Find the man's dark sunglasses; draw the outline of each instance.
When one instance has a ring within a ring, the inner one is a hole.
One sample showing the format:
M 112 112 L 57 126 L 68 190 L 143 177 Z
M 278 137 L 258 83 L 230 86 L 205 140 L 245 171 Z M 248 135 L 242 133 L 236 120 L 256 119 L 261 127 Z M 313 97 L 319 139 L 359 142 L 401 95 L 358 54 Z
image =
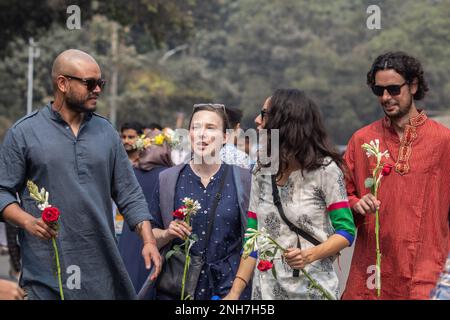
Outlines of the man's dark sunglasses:
M 405 82 L 401 85 L 395 85 L 383 86 L 379 86 L 375 85 L 371 87 L 372 90 L 375 95 L 381 97 L 379 96 L 383 96 L 385 90 L 387 90 L 390 95 L 393 96 L 399 95 L 401 91 L 401 88 L 408 82 Z
M 97 86 L 101 87 L 99 88 L 102 89 L 103 89 L 106 83 L 106 80 L 99 78 L 101 79 L 84 79 L 68 75 L 62 75 L 65 77 L 71 79 L 77 80 L 84 83 L 89 91 L 94 91 Z

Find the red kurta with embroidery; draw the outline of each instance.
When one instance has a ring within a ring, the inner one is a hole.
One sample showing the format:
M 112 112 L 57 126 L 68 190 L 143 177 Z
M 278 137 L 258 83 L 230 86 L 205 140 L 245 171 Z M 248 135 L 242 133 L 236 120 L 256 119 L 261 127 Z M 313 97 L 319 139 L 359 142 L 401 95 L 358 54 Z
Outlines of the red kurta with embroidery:
M 381 202 L 380 212 L 381 286 L 381 299 L 428 299 L 431 291 L 435 286 L 443 267 L 450 248 L 449 225 L 450 201 L 450 130 L 430 119 L 421 111 L 418 116 L 412 118 L 406 127 L 401 142 L 387 117 L 357 131 L 350 140 L 344 157 L 349 169 L 347 180 L 347 188 L 351 208 L 364 195 L 371 191 L 364 186 L 365 178 L 370 177 L 377 160 L 373 157 L 368 158 L 361 145 L 379 138 L 381 151 L 388 150 L 390 155 L 388 159 L 383 158 L 384 162 L 392 164 L 394 168 L 389 176 L 382 177 L 378 198 Z M 354 213 L 358 229 L 352 263 L 343 299 L 376 299 L 376 294 L 374 276 L 376 260 L 375 215 L 371 214 L 364 216 Z

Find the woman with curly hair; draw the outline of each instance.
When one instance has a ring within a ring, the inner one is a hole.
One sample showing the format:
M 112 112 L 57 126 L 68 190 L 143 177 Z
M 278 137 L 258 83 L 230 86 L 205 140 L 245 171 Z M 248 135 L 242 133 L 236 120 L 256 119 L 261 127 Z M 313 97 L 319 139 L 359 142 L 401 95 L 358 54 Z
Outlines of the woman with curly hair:
M 305 269 L 313 279 L 325 289 L 331 298 L 337 299 L 339 295 L 339 282 L 332 264 L 339 251 L 352 244 L 355 233 L 355 227 L 347 199 L 342 168 L 343 162 L 338 152 L 334 150 L 328 139 L 318 107 L 301 91 L 294 89 L 278 89 L 265 103 L 260 115 L 255 119 L 258 129 L 267 129 L 269 133 L 269 146 L 273 145 L 270 140 L 275 130 L 279 131 L 279 145 L 278 168 L 271 174 L 264 170 L 267 166 L 260 163 L 254 168 L 249 210 L 249 227 L 260 229 L 264 228 L 271 237 L 283 247 L 288 249 L 285 253 L 278 252 L 273 258 L 272 262 L 276 271 L 277 277 L 259 267 L 254 271 L 259 256 L 254 252 L 247 258 L 242 260 L 232 288 L 226 299 L 237 299 L 252 277 L 253 271 L 253 299 L 271 300 L 276 299 L 324 299 L 325 297 L 320 291 L 310 286 L 310 280 L 298 270 Z M 277 155 L 274 149 L 269 147 L 272 157 Z

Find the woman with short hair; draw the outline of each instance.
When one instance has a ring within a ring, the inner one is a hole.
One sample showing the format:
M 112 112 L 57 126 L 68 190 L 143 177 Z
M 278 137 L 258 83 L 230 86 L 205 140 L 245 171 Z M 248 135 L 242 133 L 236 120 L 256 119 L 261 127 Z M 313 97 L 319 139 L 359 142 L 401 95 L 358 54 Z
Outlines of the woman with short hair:
M 152 223 L 154 234 L 163 255 L 177 244 L 181 245 L 192 232 L 197 235 L 198 239 L 191 248 L 191 256 L 202 256 L 204 261 L 192 298 L 196 300 L 210 300 L 213 296 L 223 297 L 230 289 L 240 261 L 240 254 L 247 222 L 248 199 L 250 191 L 250 171 L 236 166 L 223 163 L 220 159 L 220 150 L 227 140 L 226 131 L 228 123 L 224 105 L 216 104 L 196 104 L 193 109 L 189 123 L 189 136 L 191 144 L 192 158 L 189 163 L 176 166 L 161 173 L 151 205 L 151 212 L 155 219 Z M 191 226 L 172 216 L 173 211 L 181 207 L 185 196 L 199 202 L 201 208 L 192 218 Z M 180 299 L 179 293 L 163 292 L 162 287 L 157 284 L 157 299 Z M 242 296 L 250 298 L 250 288 Z M 162 276 L 168 269 L 163 267 Z M 165 264 L 171 263 L 166 259 Z

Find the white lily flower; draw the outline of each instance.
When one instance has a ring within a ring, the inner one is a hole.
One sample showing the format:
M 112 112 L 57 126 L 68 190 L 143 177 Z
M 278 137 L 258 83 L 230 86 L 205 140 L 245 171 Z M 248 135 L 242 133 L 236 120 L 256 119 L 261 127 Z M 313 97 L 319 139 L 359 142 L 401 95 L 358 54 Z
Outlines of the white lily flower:
M 46 203 L 42 203 L 37 205 L 40 210 L 43 211 L 47 208 L 51 207 L 52 206 L 47 203 L 49 202 L 44 202 Z

